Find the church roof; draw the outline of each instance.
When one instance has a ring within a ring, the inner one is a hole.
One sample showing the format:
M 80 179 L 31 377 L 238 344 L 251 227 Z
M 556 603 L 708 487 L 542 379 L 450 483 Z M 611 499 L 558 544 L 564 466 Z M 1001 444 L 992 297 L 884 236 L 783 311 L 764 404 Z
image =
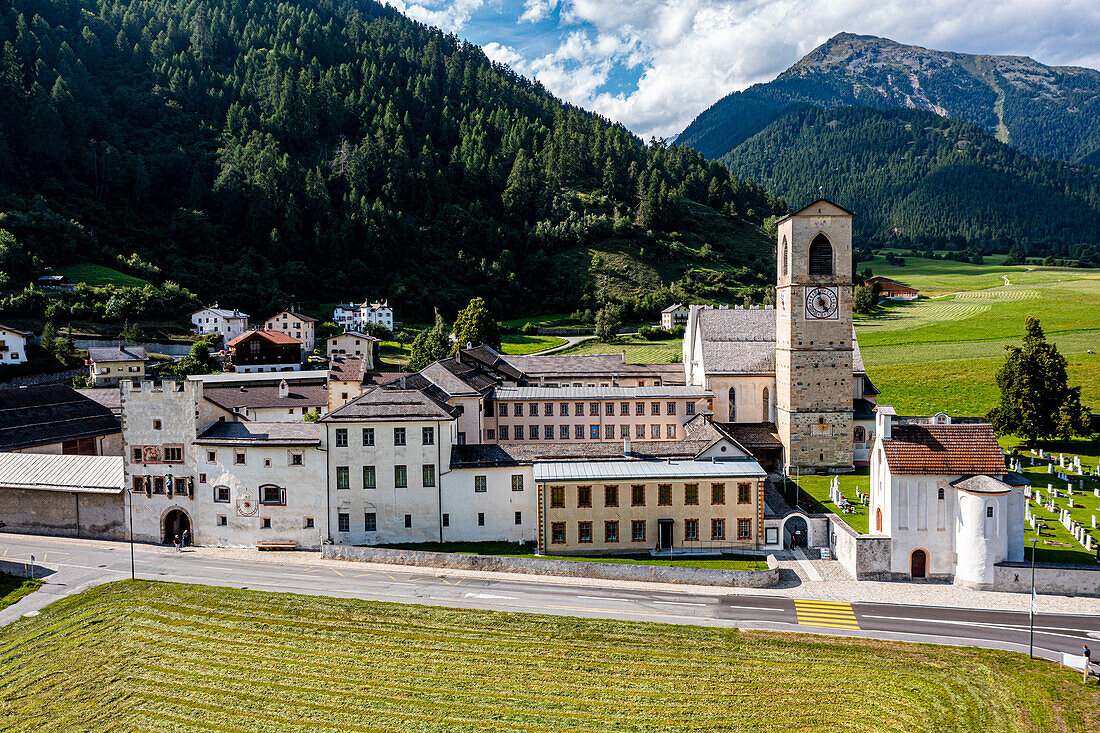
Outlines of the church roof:
M 706 308 L 699 312 L 704 367 L 707 374 L 753 374 L 770 375 L 775 373 L 776 321 L 776 310 L 771 308 L 725 309 Z M 862 355 L 853 329 L 852 339 L 853 349 L 853 373 L 863 375 L 865 371 Z
M 1003 456 L 992 427 L 987 424 L 914 425 L 894 425 L 891 439 L 881 441 L 891 473 L 911 475 L 987 475 L 1000 476 L 1006 472 Z
M 780 223 L 790 218 L 802 215 L 809 210 L 823 203 L 835 208 L 849 216 L 855 216 L 855 213 L 850 211 L 843 207 L 825 198 L 819 198 L 798 210 L 791 213 L 776 222 Z
M 1002 494 L 1011 491 L 1012 487 L 1010 484 L 988 475 L 977 475 L 963 478 L 955 481 L 950 484 L 954 487 L 969 492 L 987 494 Z

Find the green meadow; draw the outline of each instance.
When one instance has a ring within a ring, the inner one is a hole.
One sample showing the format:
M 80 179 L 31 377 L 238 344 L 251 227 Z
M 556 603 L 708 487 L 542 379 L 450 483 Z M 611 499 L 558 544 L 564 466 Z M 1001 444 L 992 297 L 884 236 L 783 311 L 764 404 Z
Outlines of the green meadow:
M 61 599 L 41 612 L 0 629 L 0 729 L 7 731 L 216 731 L 226 733 L 373 731 L 791 731 L 832 733 L 946 731 L 1094 731 L 1100 728 L 1100 687 L 1081 685 L 1078 673 L 1049 662 L 997 650 L 639 622 L 465 610 L 180 584 L 122 581 Z

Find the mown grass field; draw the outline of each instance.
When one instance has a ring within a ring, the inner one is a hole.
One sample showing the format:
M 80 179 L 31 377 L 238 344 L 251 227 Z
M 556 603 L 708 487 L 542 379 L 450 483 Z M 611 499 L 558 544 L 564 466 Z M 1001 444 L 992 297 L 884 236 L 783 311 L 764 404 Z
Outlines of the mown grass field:
M 582 341 L 569 348 L 555 353 L 562 354 L 612 354 L 625 351 L 627 363 L 667 363 L 680 361 L 682 357 L 682 339 L 672 339 L 661 341 L 648 341 L 637 336 L 619 336 L 611 342 L 605 342 L 595 338 Z
M 26 578 L 6 573 L 0 573 L 0 609 L 6 608 L 38 589 L 43 583 L 42 579 Z
M 126 580 L 62 599 L 32 619 L 22 619 L 0 630 L 0 729 L 12 730 L 280 732 L 311 731 L 821 731 L 826 733 L 873 731 L 1093 731 L 1100 727 L 1100 687 L 1081 685 L 1078 673 L 1009 652 L 646 623 L 474 611 Z
M 149 283 L 145 280 L 102 265 L 85 262 L 56 267 L 51 270 L 51 274 L 63 275 L 71 282 L 76 283 L 83 282 L 93 286 L 113 285 L 118 286 L 143 287 Z
M 561 337 L 518 334 L 503 334 L 501 338 L 502 344 L 502 353 L 516 355 L 523 355 L 541 351 L 565 344 L 566 340 Z
M 799 476 L 797 483 L 801 491 L 799 501 L 802 507 L 807 509 L 812 513 L 833 513 L 845 521 L 852 529 L 861 534 L 867 534 L 869 530 L 869 507 L 857 502 L 856 490 L 864 494 L 868 494 L 870 487 L 869 468 L 862 468 L 853 473 L 839 476 L 841 493 L 855 509 L 855 513 L 846 513 L 829 499 L 829 485 L 833 476 L 819 475 Z M 795 482 L 792 477 L 789 482 Z
M 976 265 L 945 260 L 905 257 L 906 266 L 900 267 L 888 264 L 882 254 L 877 254 L 872 260 L 859 262 L 856 267 L 861 271 L 869 266 L 875 275 L 882 275 L 917 288 L 923 295 L 930 296 L 953 292 L 982 289 L 1003 285 L 1003 275 L 1008 275 L 1012 283 L 1025 285 L 1077 278 L 1090 271 L 1081 269 L 1018 265 L 1004 266 L 1005 255 L 986 256 L 984 265 Z
M 535 555 L 534 545 L 495 541 L 480 542 L 420 543 L 400 543 L 383 545 L 389 548 L 397 549 L 506 557 L 536 558 L 550 560 L 660 566 L 759 571 L 767 569 L 767 562 L 761 557 L 733 554 L 716 557 L 693 557 L 657 558 L 645 553 L 585 556 L 581 555 Z

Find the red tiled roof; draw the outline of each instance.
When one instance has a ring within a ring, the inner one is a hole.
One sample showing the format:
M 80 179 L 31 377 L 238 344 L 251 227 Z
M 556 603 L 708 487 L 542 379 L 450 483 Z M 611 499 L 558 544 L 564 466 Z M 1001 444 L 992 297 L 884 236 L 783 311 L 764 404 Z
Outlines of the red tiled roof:
M 960 475 L 975 474 L 1000 475 L 1006 472 L 1004 460 L 991 424 L 958 424 L 954 425 L 895 425 L 892 429 L 892 439 L 882 441 L 886 459 L 892 472 L 896 474 L 925 475 Z
M 282 345 L 301 345 L 301 341 L 283 332 L 271 330 L 250 330 L 244 332 L 228 342 L 226 347 L 234 347 L 248 338 L 254 335 L 258 335 L 275 344 Z

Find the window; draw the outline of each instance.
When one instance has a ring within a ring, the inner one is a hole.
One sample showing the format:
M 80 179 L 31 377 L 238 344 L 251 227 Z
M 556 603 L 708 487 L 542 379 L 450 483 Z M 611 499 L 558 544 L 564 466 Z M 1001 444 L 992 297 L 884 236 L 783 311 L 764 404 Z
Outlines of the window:
M 618 491 L 619 487 L 616 485 L 608 485 L 604 487 L 605 489 L 605 507 L 619 507 L 619 496 Z
M 548 402 L 544 404 L 544 416 L 553 416 L 553 403 Z
M 615 426 L 611 425 L 605 426 L 604 435 L 605 439 L 610 440 L 615 439 Z
M 348 432 L 347 428 L 336 428 L 335 433 L 335 443 L 336 447 L 348 447 Z
M 296 466 L 298 467 L 303 466 L 304 458 L 303 454 L 295 452 L 291 452 L 289 455 L 289 464 L 292 466 Z
M 216 463 L 216 451 L 208 450 L 206 454 L 208 463 Z
M 629 425 L 620 425 L 620 438 L 624 439 L 629 438 L 630 432 Z
M 509 440 L 509 426 L 505 425 L 498 426 L 499 438 L 501 440 Z
M 658 485 L 658 506 L 671 506 L 672 502 L 672 486 L 667 484 Z
M 574 404 L 574 416 L 584 416 L 584 402 L 578 402 Z
M 305 528 L 309 529 L 310 528 L 314 528 L 315 524 L 314 523 L 314 517 L 305 517 L 304 520 L 305 524 Z
M 142 462 L 143 455 L 142 446 L 133 446 L 132 449 L 131 458 L 132 462 L 137 463 Z
M 162 428 L 162 421 L 159 419 L 154 419 L 153 422 L 153 430 L 161 430 Z
M 555 544 L 565 543 L 566 540 L 565 535 L 565 522 L 553 522 L 551 525 L 551 542 Z
M 443 513 L 441 516 L 441 523 L 443 527 L 449 527 L 449 513 Z
M 362 446 L 375 446 L 375 432 L 374 428 L 362 428 Z
M 944 500 L 945 498 L 945 491 L 942 487 L 937 489 L 937 496 L 938 500 Z
M 865 429 L 861 426 L 856 426 L 854 429 L 854 442 L 860 443 L 865 442 Z
M 645 485 L 632 485 L 631 490 L 632 506 L 645 506 Z
M 991 519 L 994 515 L 994 509 L 991 505 L 986 508 L 986 517 Z
M 475 493 L 486 493 L 487 489 L 487 476 L 483 475 L 474 475 L 474 489 Z
M 620 405 L 620 415 L 625 416 L 629 416 L 630 413 L 629 404 L 628 402 L 621 402 Z
M 529 434 L 529 439 L 534 441 L 539 439 L 539 425 L 530 425 L 528 430 Z
M 737 535 L 739 540 L 744 540 L 751 539 L 752 535 L 752 520 L 743 518 L 737 520 Z
M 711 501 L 712 505 L 725 505 L 725 484 L 716 483 L 712 485 L 712 499 Z
M 154 476 L 153 479 L 153 493 L 161 494 L 165 492 L 165 482 L 164 477 L 160 476 Z
M 182 495 L 187 493 L 187 478 L 174 478 L 174 493 Z
M 406 439 L 406 429 L 402 427 L 403 428 L 394 428 L 394 446 L 404 446 L 407 444 Z
M 568 416 L 569 414 L 568 407 L 568 403 L 560 403 L 560 407 L 559 414 L 562 416 Z
M 518 526 L 522 524 L 522 511 L 514 511 L 514 524 Z
M 514 416 L 519 417 L 523 417 L 523 403 L 516 403 L 514 406 L 514 413 L 513 411 Z
M 230 488 L 227 486 L 214 486 L 214 503 L 230 503 Z
M 427 464 L 422 467 L 423 481 L 423 487 L 434 487 L 436 484 L 436 473 L 434 464 Z
M 661 406 L 659 402 L 652 402 L 651 405 L 651 415 L 661 415 Z
M 635 425 L 635 437 L 639 439 L 644 439 L 645 435 L 645 425 Z
M 227 515 L 217 515 L 217 526 L 227 526 Z
M 206 476 L 208 476 L 204 473 L 200 473 L 199 476 L 199 483 L 206 483 Z
M 267 505 L 281 505 L 285 504 L 284 498 L 285 496 L 283 489 L 277 486 L 271 485 L 260 486 L 260 503 Z
M 481 527 L 485 526 L 485 513 L 480 511 L 477 515 L 477 524 Z
M 343 532 L 350 532 L 350 515 L 347 513 L 338 513 L 338 531 Z
M 565 508 L 565 492 L 564 487 L 551 487 L 551 508 Z
M 641 416 L 645 414 L 645 403 L 641 402 L 637 402 L 635 405 L 635 415 Z
M 723 540 L 725 537 L 725 519 L 712 519 L 712 540 Z
M 363 489 L 376 489 L 376 471 L 375 466 L 371 465 L 369 466 L 363 466 Z
M 676 437 L 677 430 L 675 424 L 668 424 L 666 431 L 666 436 L 671 439 Z
M 408 514 L 404 514 L 404 527 L 408 529 L 412 527 L 412 515 Z
M 599 440 L 600 436 L 600 425 L 590 425 L 589 432 L 590 438 L 594 440 Z
M 646 524 L 644 520 L 635 520 L 631 522 L 631 538 L 633 542 L 644 542 L 646 538 Z
M 523 440 L 524 432 L 524 426 L 520 425 L 516 425 L 515 428 L 514 440 Z
M 494 440 L 495 438 L 495 431 L 492 429 L 487 429 L 486 432 L 486 440 Z
M 524 490 L 524 483 L 522 474 L 515 474 L 511 476 L 511 489 L 516 492 Z
M 368 532 L 373 532 L 377 531 L 377 520 L 375 512 L 365 512 L 364 517 L 364 530 Z
M 578 508 L 591 508 L 592 504 L 592 494 L 590 486 L 579 486 L 577 490 L 577 504 Z
M 685 406 L 685 414 L 690 416 L 695 414 L 695 404 L 691 402 L 687 402 Z
M 503 417 L 508 417 L 508 403 L 499 403 L 498 408 L 498 416 Z
M 605 543 L 613 543 L 618 542 L 618 521 L 605 521 Z
M 350 489 L 350 471 L 348 466 L 336 466 L 336 489 Z
M 569 426 L 565 425 L 561 425 L 559 431 L 560 439 L 565 440 L 569 440 Z
M 407 471 L 407 465 L 395 465 L 394 470 L 394 482 L 395 488 L 407 488 L 408 484 Z
M 539 407 L 538 403 L 531 402 L 528 406 L 528 414 L 532 417 L 538 416 L 539 412 Z
M 698 519 L 687 519 L 685 522 L 684 534 L 685 540 L 699 540 L 698 531 Z
M 546 440 L 554 440 L 554 428 L 550 425 L 546 425 L 544 428 L 544 435 Z
M 605 416 L 614 416 L 615 412 L 615 405 L 612 401 L 605 404 Z
M 655 440 L 661 437 L 661 425 L 649 425 L 649 433 Z
M 677 415 L 677 406 L 675 402 L 667 402 L 666 410 L 668 415 Z
M 597 402 L 593 402 L 589 404 L 589 416 L 599 416 L 600 412 L 600 404 Z
M 263 460 L 263 464 L 265 468 L 270 468 L 271 466 L 271 459 L 269 458 L 264 458 Z
M 738 483 L 738 504 L 752 504 L 752 488 L 750 483 Z
M 164 462 L 183 462 L 183 449 L 179 446 L 164 446 Z
M 583 543 L 592 543 L 592 521 L 582 521 L 578 523 L 578 542 Z
M 580 440 L 584 439 L 584 425 L 574 425 L 574 435 L 575 439 Z

